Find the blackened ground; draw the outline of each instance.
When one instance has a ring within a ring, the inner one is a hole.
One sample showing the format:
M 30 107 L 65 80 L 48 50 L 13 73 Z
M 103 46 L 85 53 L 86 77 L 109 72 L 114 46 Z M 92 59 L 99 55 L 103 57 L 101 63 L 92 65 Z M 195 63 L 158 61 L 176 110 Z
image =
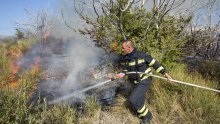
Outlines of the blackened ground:
M 74 65 L 71 62 L 67 61 L 69 57 L 74 57 L 67 53 L 66 49 L 70 41 L 65 41 L 65 43 L 62 39 L 58 39 L 51 37 L 45 41 L 34 45 L 24 56 L 21 61 L 21 66 L 26 69 L 30 67 L 34 62 L 36 58 L 40 58 L 41 67 L 43 71 L 43 78 L 38 85 L 38 87 L 29 100 L 31 104 L 35 105 L 43 103 L 44 99 L 48 102 L 66 95 L 76 92 L 76 90 L 74 89 L 64 93 L 61 91 L 61 87 L 65 82 L 68 77 L 69 72 L 70 68 L 74 69 Z M 110 73 L 114 73 L 110 58 L 112 58 L 107 55 L 100 59 L 98 65 L 87 67 L 86 69 L 79 71 L 75 77 L 77 84 L 80 84 L 80 87 L 76 89 L 78 91 L 82 90 L 88 87 L 104 81 L 108 79 L 107 75 Z M 80 109 L 81 109 L 84 104 L 86 99 L 91 96 L 95 97 L 98 103 L 105 105 L 110 105 L 114 102 L 116 94 L 116 90 L 118 85 L 115 80 L 103 86 L 87 91 L 83 93 L 83 97 L 67 99 L 65 102 Z

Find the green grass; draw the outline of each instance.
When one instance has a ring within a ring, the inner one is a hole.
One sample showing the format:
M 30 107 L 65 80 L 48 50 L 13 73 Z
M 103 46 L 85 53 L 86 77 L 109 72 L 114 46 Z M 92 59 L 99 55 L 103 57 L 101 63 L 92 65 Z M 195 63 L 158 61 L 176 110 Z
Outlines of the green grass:
M 0 106 L 1 111 L 0 116 L 0 123 L 24 123 L 26 120 L 27 119 L 30 107 L 27 103 L 28 103 L 29 94 L 31 89 L 31 85 L 34 85 L 35 81 L 30 75 L 26 74 L 23 74 L 20 79 L 17 83 L 19 83 L 18 86 L 19 87 L 13 88 L 7 86 L 3 87 L 1 87 L 0 94 Z
M 32 45 L 38 42 L 36 38 L 30 38 L 28 39 L 24 39 L 18 40 L 17 45 L 18 47 L 22 52 L 23 53 L 27 52 L 28 49 L 30 49 Z
M 2 46 L 0 44 L 0 83 L 1 89 L 2 91 L 2 86 L 3 86 L 6 79 L 10 74 L 10 73 L 9 69 L 10 61 L 5 55 L 6 49 Z
M 155 79 L 152 87 L 152 91 L 148 95 L 150 98 L 149 107 L 153 109 L 155 114 L 157 115 L 155 121 L 162 123 L 205 123 L 203 124 L 212 123 L 220 123 L 220 99 L 217 93 L 210 91 L 197 88 L 180 84 L 167 82 L 157 79 Z M 174 79 L 192 83 L 204 86 L 212 87 L 213 88 L 217 88 L 217 82 L 207 80 L 197 73 L 192 74 L 188 74 L 185 65 L 178 64 L 176 68 L 171 70 L 170 72 Z

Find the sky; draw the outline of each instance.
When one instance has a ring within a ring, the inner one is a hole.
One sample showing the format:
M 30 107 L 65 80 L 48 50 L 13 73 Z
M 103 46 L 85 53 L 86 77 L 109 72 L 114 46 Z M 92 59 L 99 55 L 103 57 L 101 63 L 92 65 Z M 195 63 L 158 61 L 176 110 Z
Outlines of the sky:
M 23 21 L 28 20 L 29 15 L 25 12 L 25 8 L 26 9 L 34 13 L 35 13 L 41 9 L 45 9 L 48 10 L 49 13 L 56 14 L 56 9 L 57 9 L 61 6 L 59 5 L 65 3 L 64 6 L 68 7 L 68 4 L 73 4 L 69 2 L 63 2 L 69 0 L 1 0 L 0 5 L 0 36 L 5 35 L 14 35 L 15 33 L 15 29 L 16 27 L 15 22 L 19 22 Z M 216 9 L 217 10 L 213 11 L 213 19 L 212 21 L 214 22 L 220 18 L 220 0 L 216 0 L 217 2 L 215 3 Z M 205 24 L 205 22 L 207 19 L 207 12 L 201 9 L 197 11 L 197 16 L 201 17 L 200 18 L 200 20 L 199 20 L 201 24 Z M 207 0 L 190 0 L 194 2 L 198 1 L 202 3 L 207 2 Z M 189 1 L 184 5 L 184 8 L 193 3 Z M 71 12 L 72 14 L 72 9 Z M 83 0 L 85 1 L 87 0 Z
M 48 11 L 53 11 L 53 9 L 56 5 L 56 0 L 1 0 L 0 3 L 0 35 L 14 35 L 15 33 L 15 22 L 18 21 L 26 20 L 28 16 L 25 11 L 25 9 L 26 9 L 32 12 L 35 12 L 41 9 L 46 8 L 50 10 Z

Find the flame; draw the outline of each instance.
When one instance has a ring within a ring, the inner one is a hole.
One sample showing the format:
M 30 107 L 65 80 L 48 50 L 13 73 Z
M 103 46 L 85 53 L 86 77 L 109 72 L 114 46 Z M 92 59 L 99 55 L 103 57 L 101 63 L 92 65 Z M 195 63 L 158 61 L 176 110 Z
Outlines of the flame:
M 17 88 L 19 83 L 19 79 L 18 74 L 21 73 L 21 68 L 22 70 L 21 64 L 20 66 L 19 62 L 22 57 L 23 56 L 21 51 L 18 49 L 12 48 L 7 51 L 7 55 L 10 59 L 11 60 L 10 67 L 9 66 L 11 73 L 11 74 L 8 79 L 7 79 L 9 83 L 8 84 L 9 87 L 13 89 Z M 41 65 L 41 60 L 40 56 L 36 56 L 33 60 L 33 64 L 29 67 L 27 68 L 29 69 L 31 74 L 34 76 L 35 76 L 40 73 Z
M 9 85 L 9 88 L 16 89 L 18 86 L 18 79 L 15 77 L 13 77 Z
M 0 84 L 0 88 L 8 88 L 11 90 L 16 90 L 20 89 L 22 85 L 21 85 L 24 80 L 26 80 L 25 77 L 28 80 L 34 79 L 35 77 L 39 76 L 42 70 L 41 71 L 42 60 L 41 56 L 42 54 L 35 53 L 34 49 L 36 49 L 36 47 L 34 46 L 27 50 L 26 53 L 22 52 L 22 49 L 17 45 L 12 45 L 14 46 L 10 46 L 5 53 L 6 56 L 9 60 L 9 72 L 10 74 L 4 77 L 3 82 L 5 83 Z M 27 95 L 31 98 L 32 92 L 33 94 L 36 90 L 38 85 L 37 86 L 37 82 L 33 81 L 29 82 L 26 83 L 34 83 L 29 85 L 31 85 L 31 88 Z M 27 68 L 28 74 L 27 76 L 26 73 L 24 73 Z M 47 37 L 49 36 L 44 36 Z M 48 33 L 47 35 L 49 35 Z M 39 47 L 41 47 L 40 45 Z
M 40 56 L 38 56 L 34 58 L 34 63 L 30 68 L 32 75 L 36 75 L 40 73 L 41 67 L 41 60 Z
M 9 81 L 9 87 L 14 89 L 15 88 L 18 86 L 18 79 L 17 75 L 19 72 L 21 68 L 18 62 L 21 58 L 22 57 L 22 53 L 21 50 L 16 48 L 17 47 L 13 47 L 9 49 L 6 54 L 10 59 L 11 61 L 9 68 L 11 72 L 11 74 L 7 80 Z
M 20 73 L 21 67 L 17 62 L 12 62 L 11 67 L 12 75 L 9 80 L 10 83 L 7 85 L 11 88 L 14 89 L 18 88 L 19 81 L 19 77 L 17 75 Z M 34 58 L 33 65 L 32 64 L 29 68 L 29 72 L 30 70 L 31 75 L 35 76 L 39 74 L 41 70 L 41 58 L 38 56 Z M 32 89 L 36 89 L 38 87 L 34 86 L 33 85 Z
M 13 60 L 10 66 L 10 69 L 13 74 L 17 74 L 20 70 L 21 68 L 19 64 L 17 63 L 18 62 L 14 60 L 14 62 Z
M 17 88 L 18 84 L 17 81 L 18 83 L 18 79 L 17 75 L 19 72 L 21 68 L 17 63 L 18 62 L 14 60 L 11 64 L 10 67 L 10 69 L 12 73 L 12 75 L 9 80 L 10 84 L 9 82 L 9 87 L 14 89 Z
M 22 53 L 20 49 L 14 48 L 12 48 L 8 50 L 6 55 L 10 58 L 11 62 L 10 65 L 10 69 L 13 74 L 15 74 L 19 72 L 20 68 L 19 64 L 18 63 L 18 62 L 21 58 L 22 57 Z

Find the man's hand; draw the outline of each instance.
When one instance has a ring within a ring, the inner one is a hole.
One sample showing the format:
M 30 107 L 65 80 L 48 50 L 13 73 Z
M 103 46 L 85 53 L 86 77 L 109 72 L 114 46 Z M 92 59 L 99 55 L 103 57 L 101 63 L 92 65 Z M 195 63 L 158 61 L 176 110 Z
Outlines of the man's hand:
M 167 73 L 164 74 L 165 78 L 167 78 L 167 81 L 171 81 L 172 79 L 172 77 Z
M 119 73 L 118 75 L 117 73 L 115 77 L 121 79 L 119 78 L 124 78 L 125 76 L 125 74 L 123 73 Z

